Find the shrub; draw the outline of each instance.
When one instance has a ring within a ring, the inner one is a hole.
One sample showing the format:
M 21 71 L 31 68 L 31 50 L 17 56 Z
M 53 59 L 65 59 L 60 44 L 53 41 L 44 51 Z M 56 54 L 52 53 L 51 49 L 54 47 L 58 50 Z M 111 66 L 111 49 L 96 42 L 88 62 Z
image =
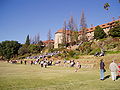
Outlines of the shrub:
M 70 55 L 68 56 L 72 57 L 76 54 L 75 53 L 74 51 L 71 51 L 67 53 Z
M 79 59 L 79 56 L 73 56 L 74 59 Z
M 80 54 L 89 54 L 90 53 L 92 49 L 91 46 L 91 42 L 84 42 L 80 47 L 79 45 Z
M 98 39 L 102 39 L 107 37 L 107 36 L 103 29 L 99 26 L 97 26 L 96 28 L 95 26 L 94 34 L 94 38 L 98 40 Z
M 107 54 L 116 54 L 120 53 L 120 51 L 106 51 Z
M 94 49 L 88 54 L 93 55 L 97 52 L 101 52 L 101 49 L 99 48 L 95 49 Z
M 109 33 L 109 36 L 116 37 L 120 37 L 120 25 L 119 25 L 115 27 L 111 29 L 110 29 L 108 33 Z

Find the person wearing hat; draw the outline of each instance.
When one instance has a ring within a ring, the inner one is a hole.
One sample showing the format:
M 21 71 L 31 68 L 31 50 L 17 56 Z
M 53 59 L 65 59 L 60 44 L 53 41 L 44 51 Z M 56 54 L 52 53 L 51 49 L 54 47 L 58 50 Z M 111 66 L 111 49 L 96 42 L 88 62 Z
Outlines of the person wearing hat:
M 112 63 L 110 63 L 109 68 L 111 72 L 112 81 L 113 79 L 115 81 L 116 80 L 117 72 L 118 70 L 119 72 L 119 69 L 117 65 L 113 59 Z

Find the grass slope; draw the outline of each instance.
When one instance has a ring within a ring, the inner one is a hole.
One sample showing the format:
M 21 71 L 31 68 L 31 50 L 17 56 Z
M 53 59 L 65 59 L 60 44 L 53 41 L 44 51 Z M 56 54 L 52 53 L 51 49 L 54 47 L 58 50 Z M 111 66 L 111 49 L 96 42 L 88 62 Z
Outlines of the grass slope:
M 12 64 L 5 62 L 0 62 L 0 90 L 119 90 L 120 88 L 120 79 L 119 79 L 116 81 L 112 81 L 111 78 L 105 79 L 107 80 L 101 81 L 99 79 L 99 69 L 94 70 L 90 69 L 82 69 L 77 72 L 74 72 L 74 68 L 57 66 L 53 66 L 46 68 L 42 68 L 38 65 L 26 65 L 16 64 Z M 106 76 L 109 75 L 110 75 L 110 72 L 108 70 L 105 74 Z

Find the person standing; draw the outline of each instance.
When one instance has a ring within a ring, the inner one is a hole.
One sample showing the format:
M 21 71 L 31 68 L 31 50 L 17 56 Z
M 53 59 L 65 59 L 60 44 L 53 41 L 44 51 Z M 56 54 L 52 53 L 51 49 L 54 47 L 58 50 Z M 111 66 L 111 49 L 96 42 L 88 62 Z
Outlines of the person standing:
M 21 61 L 21 65 L 23 63 L 22 59 Z
M 75 67 L 76 67 L 75 72 L 77 72 L 81 67 L 80 63 L 81 62 L 77 61 Z
M 105 65 L 103 61 L 103 59 L 101 59 L 100 62 L 100 80 L 104 80 L 104 72 L 105 68 L 104 70 Z
M 119 70 L 118 73 L 118 77 L 120 77 L 120 63 L 119 61 L 118 66 Z
M 24 62 L 26 66 L 27 61 L 25 60 Z
M 117 72 L 119 69 L 117 65 L 114 61 L 114 59 L 111 64 L 110 62 L 109 68 L 111 72 L 112 81 L 113 79 L 115 81 L 116 80 Z

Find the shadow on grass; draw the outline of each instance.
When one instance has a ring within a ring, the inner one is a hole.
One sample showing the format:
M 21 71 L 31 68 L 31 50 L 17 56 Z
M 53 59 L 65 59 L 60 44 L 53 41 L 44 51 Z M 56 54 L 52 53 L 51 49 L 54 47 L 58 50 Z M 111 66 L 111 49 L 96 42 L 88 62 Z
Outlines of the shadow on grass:
M 108 79 L 110 76 L 111 75 L 108 75 L 104 77 L 104 80 Z

